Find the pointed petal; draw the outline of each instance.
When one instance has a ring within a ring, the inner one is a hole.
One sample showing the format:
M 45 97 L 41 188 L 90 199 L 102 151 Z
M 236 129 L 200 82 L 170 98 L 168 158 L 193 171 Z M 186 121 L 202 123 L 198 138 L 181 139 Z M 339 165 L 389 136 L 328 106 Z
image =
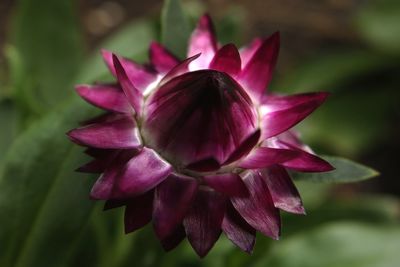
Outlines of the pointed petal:
M 255 146 L 258 142 L 261 133 L 259 129 L 258 129 L 242 142 L 233 152 L 229 157 L 227 161 L 223 164 L 229 164 L 243 157 L 249 153 Z
M 279 134 L 289 129 L 301 121 L 310 114 L 325 101 L 329 93 L 308 93 L 306 94 L 302 94 L 287 96 L 269 96 L 266 101 L 264 101 L 260 109 L 261 125 L 262 130 L 261 137 L 262 140 Z
M 143 93 L 147 88 L 150 84 L 157 80 L 157 73 L 153 70 L 145 66 L 136 63 L 128 59 L 118 56 L 120 63 L 122 67 L 125 71 L 130 81 L 139 91 Z M 118 78 L 117 74 L 118 72 L 115 67 L 113 59 L 113 53 L 106 50 L 102 50 L 103 58 L 114 77 Z
M 227 74 L 213 70 L 202 70 L 186 73 L 173 79 L 159 88 L 148 100 L 144 114 L 143 133 L 150 141 L 149 146 L 156 147 L 167 157 L 178 161 L 184 166 L 191 168 L 219 167 L 247 137 L 256 131 L 255 127 L 257 123 L 256 110 L 249 97 L 239 85 Z
M 171 165 L 160 157 L 154 150 L 144 147 L 136 156 L 129 160 L 121 172 L 121 176 L 117 185 L 119 192 L 126 197 L 139 195 L 153 188 L 166 179 L 172 170 Z
M 136 113 L 140 115 L 142 106 L 143 96 L 141 92 L 136 88 L 128 77 L 127 73 L 121 63 L 119 59 L 114 55 L 113 56 L 113 61 L 116 72 L 117 78 L 129 102 L 135 111 Z
M 250 94 L 252 95 L 254 99 L 259 100 L 265 91 L 268 85 L 272 78 L 273 71 L 275 67 L 277 60 L 279 49 L 280 40 L 279 33 L 275 33 L 270 37 L 266 39 L 253 55 L 242 71 L 239 78 L 240 82 L 246 90 Z
M 291 213 L 300 214 L 306 214 L 299 194 L 289 175 L 285 169 L 280 166 L 276 165 L 269 168 L 265 169 L 261 172 L 271 194 L 275 207 L 286 211 Z
M 217 191 L 227 195 L 230 196 L 246 196 L 248 195 L 248 191 L 244 183 L 239 175 L 234 173 L 227 173 L 225 174 L 217 174 L 206 176 L 203 177 L 204 181 L 211 187 Z
M 255 243 L 256 233 L 255 229 L 250 226 L 237 212 L 233 207 L 232 204 L 229 204 L 226 211 L 222 224 L 222 230 L 226 235 L 234 244 L 247 253 L 251 253 L 253 249 Z
M 221 226 L 225 210 L 226 200 L 222 195 L 212 190 L 204 188 L 199 190 L 197 194 L 194 202 L 191 208 L 187 214 L 183 222 L 188 240 L 193 248 L 200 257 L 204 257 L 210 250 L 218 239 L 221 233 Z
M 134 119 L 129 116 L 121 115 L 115 115 L 117 116 L 112 116 L 107 120 L 105 122 L 92 124 L 72 130 L 67 134 L 72 141 L 80 145 L 89 146 L 97 148 L 112 149 L 118 149 L 137 148 L 141 146 L 140 135 Z
M 132 111 L 129 103 L 124 93 L 119 86 L 113 85 L 92 85 L 94 86 L 86 85 L 79 85 L 75 87 L 77 92 L 84 100 L 97 107 L 110 111 L 122 113 L 129 113 Z
M 244 219 L 249 224 L 255 229 L 267 236 L 269 236 L 274 239 L 279 239 L 281 222 L 280 221 L 279 210 L 275 207 L 270 193 L 267 187 L 258 171 L 247 171 L 244 176 L 243 179 L 250 193 L 250 197 L 235 197 L 230 199 L 235 208 Z
M 161 243 L 164 250 L 168 252 L 178 246 L 183 240 L 186 236 L 185 230 L 183 226 L 184 225 L 179 225 L 178 227 L 173 233 L 166 237 L 162 239 L 161 238 Z
M 147 224 L 151 221 L 152 214 L 153 200 L 154 193 L 155 192 L 151 191 L 144 194 L 131 199 L 130 199 L 128 204 L 126 205 L 124 217 L 125 227 L 125 233 L 129 233 L 141 228 Z
M 233 77 L 235 77 L 241 70 L 241 62 L 240 55 L 235 45 L 231 44 L 227 44 L 218 50 L 210 64 L 210 69 L 212 69 L 226 73 Z
M 242 63 L 242 67 L 244 68 L 248 63 L 258 49 L 259 49 L 263 42 L 263 39 L 259 38 L 256 38 L 247 46 L 244 47 L 239 50 Z
M 110 162 L 108 159 L 107 159 L 101 158 L 103 159 L 95 159 L 76 169 L 76 171 L 84 173 L 103 173 L 107 167 Z
M 106 211 L 112 209 L 121 207 L 126 205 L 129 201 L 128 199 L 108 199 L 110 200 L 106 200 L 105 205 L 104 203 L 103 211 Z
M 217 49 L 217 43 L 216 36 L 213 24 L 211 19 L 209 15 L 203 15 L 200 19 L 195 30 L 194 31 L 189 42 L 188 57 L 201 53 L 201 57 L 197 61 L 193 62 L 190 67 L 192 69 L 190 70 L 207 69 Z
M 300 149 L 288 143 L 280 141 L 281 142 L 277 142 L 282 146 L 287 148 L 292 149 L 298 152 L 298 156 L 288 161 L 281 163 L 284 167 L 298 171 L 303 172 L 322 172 L 331 171 L 335 169 L 330 163 L 319 157 L 313 154 Z
M 239 163 L 239 167 L 249 169 L 259 169 L 268 167 L 272 165 L 285 162 L 296 157 L 299 154 L 295 151 L 287 149 L 272 148 L 266 147 L 259 147 L 255 149 L 248 155 Z
M 200 55 L 201 54 L 197 54 L 184 60 L 177 65 L 168 72 L 162 79 L 159 84 L 159 87 L 163 86 L 165 84 L 174 78 L 181 75 L 186 73 L 189 72 L 189 64 L 193 61 L 197 59 Z
M 198 184 L 194 178 L 176 174 L 172 174 L 160 184 L 159 184 L 155 190 L 155 196 L 153 214 L 153 222 L 155 231 L 159 239 L 163 239 L 172 234 L 181 223 L 195 196 L 197 190 Z
M 91 198 L 94 199 L 108 200 L 111 199 L 120 199 L 124 197 L 120 193 L 116 187 L 116 185 L 120 176 L 121 170 L 124 166 L 137 152 L 128 150 L 122 150 L 117 153 L 112 161 L 92 187 L 90 194 Z
M 177 58 L 170 52 L 161 44 L 156 42 L 152 42 L 150 46 L 150 60 L 152 64 L 159 73 L 164 74 L 168 72 L 177 65 L 179 64 L 179 59 Z

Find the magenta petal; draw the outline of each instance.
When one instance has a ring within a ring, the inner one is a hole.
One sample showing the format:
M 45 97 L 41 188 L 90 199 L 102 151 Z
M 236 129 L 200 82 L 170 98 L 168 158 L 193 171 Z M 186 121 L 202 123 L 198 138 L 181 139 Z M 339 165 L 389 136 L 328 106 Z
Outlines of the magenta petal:
M 259 172 L 257 171 L 247 171 L 244 176 L 243 180 L 247 187 L 250 193 L 250 197 L 237 197 L 231 198 L 232 204 L 239 213 L 251 226 L 265 235 L 272 237 L 274 239 L 279 239 L 280 233 L 280 225 L 281 227 L 279 211 L 274 205 L 271 195 Z
M 201 54 L 197 54 L 184 60 L 177 65 L 168 72 L 162 79 L 159 84 L 159 88 L 160 87 L 168 82 L 174 78 L 183 74 L 189 72 L 189 64 L 193 61 L 197 59 L 200 55 Z
M 251 253 L 253 249 L 255 243 L 256 233 L 255 229 L 250 226 L 237 212 L 230 203 L 227 208 L 222 224 L 222 230 L 231 241 L 241 249 L 247 253 Z
M 266 147 L 259 147 L 255 149 L 240 162 L 238 166 L 242 168 L 251 169 L 256 169 L 265 168 L 275 164 L 282 163 L 294 158 L 299 154 L 295 151 L 287 149 L 272 148 Z
M 113 54 L 113 59 L 114 65 L 116 72 L 117 77 L 120 84 L 129 102 L 137 114 L 140 114 L 142 105 L 143 97 L 142 93 L 133 85 L 131 81 L 128 77 L 126 72 L 119 59 L 114 55 Z
M 201 57 L 196 61 L 192 63 L 193 69 L 204 69 L 208 68 L 209 64 L 213 58 L 215 53 L 217 49 L 217 43 L 216 36 L 213 24 L 211 19 L 209 15 L 203 15 L 200 19 L 195 30 L 194 31 L 189 42 L 188 57 L 201 53 Z
M 250 43 L 251 44 L 240 49 L 240 54 L 243 68 L 244 67 L 245 67 L 255 53 L 263 43 L 263 40 L 260 38 L 256 38 Z
M 140 65 L 128 59 L 122 57 L 118 57 L 122 67 L 125 71 L 130 81 L 139 91 L 143 93 L 151 83 L 153 83 L 157 78 L 157 73 L 153 70 L 148 67 Z M 118 78 L 117 74 L 118 72 L 115 67 L 113 57 L 113 53 L 106 50 L 102 50 L 103 58 L 114 77 Z
M 256 119 L 256 111 L 249 97 L 241 87 L 227 74 L 212 70 L 202 70 L 200 71 L 186 73 L 170 81 L 162 86 L 148 99 L 144 114 L 146 116 L 143 125 L 143 133 L 150 141 L 149 146 L 155 147 L 166 157 L 178 162 L 191 169 L 207 167 L 219 167 L 244 140 L 255 131 Z
M 174 231 L 173 233 L 164 238 L 160 240 L 163 248 L 167 252 L 173 249 L 180 244 L 180 243 L 186 236 L 185 230 L 183 226 L 184 225 L 179 225 Z
M 262 131 L 261 136 L 262 140 L 279 134 L 289 129 L 301 121 L 310 114 L 325 101 L 329 93 L 309 93 L 305 94 L 301 94 L 288 96 L 268 96 L 260 108 L 261 112 L 260 116 L 262 117 L 261 125 Z
M 129 116 L 121 115 L 115 115 L 117 116 L 112 116 L 104 122 L 91 124 L 83 127 L 72 130 L 67 134 L 71 139 L 73 141 L 78 144 L 98 148 L 122 149 L 133 148 L 137 148 L 141 146 L 140 135 L 135 123 L 134 119 Z
M 319 157 L 315 155 L 302 150 L 290 144 L 283 142 L 279 142 L 280 145 L 285 146 L 298 152 L 298 156 L 292 159 L 281 164 L 287 168 L 303 172 L 322 172 L 331 171 L 335 169 L 330 163 Z
M 153 199 L 154 193 L 155 192 L 151 191 L 144 194 L 131 199 L 129 201 L 126 206 L 125 211 L 124 217 L 125 227 L 125 233 L 129 233 L 141 228 L 150 222 L 152 217 Z
M 244 183 L 239 175 L 234 173 L 227 173 L 225 174 L 217 174 L 205 176 L 203 178 L 206 183 L 211 187 L 217 191 L 225 194 L 229 196 L 246 196 L 248 195 L 248 191 Z
M 76 171 L 84 173 L 100 173 L 104 172 L 109 163 L 109 160 L 105 159 L 95 159 L 78 168 Z
M 164 74 L 168 72 L 177 65 L 178 65 L 179 61 L 175 56 L 171 53 L 161 44 L 156 42 L 152 42 L 150 46 L 150 60 L 152 64 L 158 72 Z
M 273 71 L 276 64 L 279 51 L 279 45 L 280 41 L 279 33 L 276 33 L 267 39 L 266 39 L 253 55 L 242 71 L 239 79 L 244 88 L 256 99 L 260 99 L 267 87 L 272 78 Z
M 117 183 L 118 190 L 123 196 L 128 197 L 141 194 L 153 188 L 166 179 L 172 170 L 171 165 L 162 159 L 154 150 L 144 147 L 140 152 L 127 163 L 121 172 L 121 176 Z
M 163 182 L 156 187 L 153 214 L 153 218 L 154 228 L 158 238 L 162 240 L 172 234 L 181 223 L 195 196 L 198 185 L 197 181 L 193 178 L 186 176 L 175 174 L 170 174 Z
M 219 71 L 224 72 L 234 77 L 241 71 L 241 62 L 240 55 L 235 45 L 231 44 L 228 44 L 219 49 L 217 53 L 215 55 L 211 63 L 210 64 L 209 68 L 212 69 Z
M 277 208 L 293 213 L 298 214 L 306 214 L 299 194 L 289 175 L 286 170 L 282 167 L 276 165 L 266 169 L 261 172 L 268 187 L 272 197 L 274 203 Z
M 240 144 L 233 152 L 229 157 L 227 161 L 223 164 L 229 164 L 241 158 L 250 152 L 255 146 L 257 144 L 260 137 L 260 131 L 259 129 L 253 133 Z
M 199 190 L 192 206 L 185 218 L 183 222 L 188 239 L 191 245 L 200 257 L 204 257 L 210 250 L 218 239 L 221 233 L 221 227 L 226 205 L 226 199 L 220 194 L 212 190 L 204 188 Z
M 106 200 L 105 205 L 104 203 L 103 211 L 106 211 L 112 209 L 121 207 L 126 205 L 129 201 L 128 199 L 108 199 L 110 200 Z
M 106 110 L 115 112 L 124 113 L 131 113 L 131 107 L 124 93 L 119 86 L 111 85 L 92 85 L 94 86 L 86 85 L 77 85 L 76 88 L 77 93 L 85 100 L 93 105 Z

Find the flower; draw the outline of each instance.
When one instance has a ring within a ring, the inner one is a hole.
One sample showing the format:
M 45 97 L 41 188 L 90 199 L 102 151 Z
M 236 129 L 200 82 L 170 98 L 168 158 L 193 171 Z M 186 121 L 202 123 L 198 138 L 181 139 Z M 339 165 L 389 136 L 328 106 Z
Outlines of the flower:
M 135 231 L 152 221 L 157 236 L 165 250 L 173 249 L 186 237 L 200 258 L 206 255 L 223 232 L 233 243 L 246 252 L 252 252 L 256 231 L 276 239 L 280 238 L 280 210 L 297 214 L 305 214 L 299 194 L 286 169 L 308 172 L 320 172 L 332 170 L 332 166 L 317 156 L 303 143 L 291 128 L 311 113 L 325 101 L 327 93 L 320 92 L 284 96 L 264 92 L 270 82 L 277 59 L 279 47 L 279 33 L 274 34 L 266 39 L 255 39 L 250 45 L 239 50 L 232 43 L 222 46 L 217 43 L 211 19 L 206 14 L 200 20 L 190 39 L 187 59 L 181 61 L 159 43 L 152 43 L 150 47 L 150 65 L 141 65 L 105 50 L 102 52 L 105 62 L 117 81 L 113 84 L 80 85 L 76 88 L 79 95 L 88 102 L 107 111 L 106 115 L 94 119 L 84 126 L 67 133 L 73 142 L 88 147 L 86 153 L 95 158 L 78 170 L 85 172 L 102 173 L 91 190 L 91 199 L 106 200 L 105 209 L 125 206 L 125 227 L 126 233 Z

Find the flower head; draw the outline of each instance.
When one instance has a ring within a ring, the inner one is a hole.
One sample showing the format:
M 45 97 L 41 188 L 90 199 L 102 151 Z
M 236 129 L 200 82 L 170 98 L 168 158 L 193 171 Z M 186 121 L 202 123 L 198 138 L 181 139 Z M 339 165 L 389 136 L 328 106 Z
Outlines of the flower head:
M 244 251 L 251 252 L 254 246 L 256 230 L 277 240 L 280 234 L 280 210 L 304 215 L 304 209 L 299 195 L 286 169 L 309 172 L 331 171 L 331 165 L 314 154 L 299 138 L 291 128 L 315 110 L 327 97 L 327 93 L 310 93 L 285 96 L 266 93 L 277 59 L 279 47 L 279 33 L 274 34 L 266 39 L 256 39 L 250 45 L 239 50 L 232 44 L 222 46 L 217 42 L 210 18 L 206 14 L 200 20 L 190 39 L 187 59 L 181 61 L 160 44 L 152 43 L 150 47 L 150 65 L 143 66 L 108 51 L 103 51 L 104 60 L 116 79 L 116 84 L 79 85 L 76 90 L 80 96 L 90 103 L 107 111 L 107 114 L 93 120 L 85 126 L 70 131 L 68 135 L 75 143 L 89 147 L 85 152 L 95 159 L 82 167 L 81 171 L 102 173 L 90 192 L 93 199 L 106 200 L 105 209 L 125 206 L 125 228 L 127 233 L 137 230 L 152 221 L 157 236 L 166 250 L 174 248 L 186 237 L 200 257 L 206 256 L 223 231 L 230 240 Z

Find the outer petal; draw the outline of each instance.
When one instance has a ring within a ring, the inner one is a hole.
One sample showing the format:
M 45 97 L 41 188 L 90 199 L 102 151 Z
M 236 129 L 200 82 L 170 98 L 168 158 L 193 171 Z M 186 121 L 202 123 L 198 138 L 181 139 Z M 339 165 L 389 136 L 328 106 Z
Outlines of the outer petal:
M 255 229 L 250 226 L 236 211 L 230 203 L 227 208 L 222 224 L 222 230 L 231 241 L 241 249 L 247 253 L 251 253 L 253 249 L 255 243 L 256 233 Z
M 118 191 L 121 192 L 121 196 L 127 197 L 139 195 L 153 188 L 166 179 L 172 170 L 171 165 L 162 159 L 154 150 L 144 147 L 140 152 L 127 163 L 121 172 L 121 176 L 117 185 Z
M 122 57 L 118 57 L 122 66 L 125 71 L 131 82 L 140 92 L 144 92 L 150 84 L 157 80 L 157 73 L 153 70 L 148 67 L 142 66 L 128 59 Z M 117 78 L 117 72 L 114 65 L 113 56 L 112 52 L 106 50 L 102 50 L 103 58 L 107 65 L 113 75 Z
M 78 85 L 76 88 L 77 93 L 85 100 L 93 105 L 106 110 L 115 112 L 124 113 L 129 113 L 132 111 L 129 103 L 125 95 L 119 86 L 113 85 L 92 85 L 94 86 L 86 85 Z
M 237 76 L 241 70 L 241 62 L 240 55 L 235 45 L 231 44 L 227 44 L 218 50 L 210 64 L 210 69 L 212 69 L 226 73 L 233 77 Z
M 189 42 L 188 57 L 201 53 L 201 57 L 190 65 L 191 70 L 206 69 L 214 56 L 217 49 L 217 42 L 214 27 L 211 18 L 207 15 L 203 15 L 200 19 L 196 28 L 193 33 Z
M 271 194 L 275 207 L 279 208 L 288 212 L 299 214 L 306 214 L 299 194 L 289 175 L 286 170 L 282 167 L 276 165 L 262 171 L 262 174 Z
M 141 228 L 147 224 L 151 221 L 153 202 L 154 191 L 151 191 L 136 197 L 129 200 L 128 204 L 126 205 L 124 217 L 125 227 L 125 233 L 129 233 Z
M 280 218 L 278 209 L 275 208 L 271 195 L 259 172 L 257 171 L 247 171 L 244 176 L 243 179 L 250 193 L 250 197 L 237 197 L 231 198 L 232 204 L 239 213 L 251 226 L 265 235 L 272 237 L 274 239 L 279 239 L 280 233 Z
M 142 103 L 143 97 L 142 93 L 135 87 L 131 81 L 120 60 L 114 55 L 113 56 L 113 61 L 116 72 L 117 77 L 120 84 L 129 102 L 137 114 L 140 114 L 141 112 Z
M 260 116 L 262 117 L 261 126 L 262 130 L 261 137 L 262 140 L 279 134 L 289 129 L 301 121 L 311 113 L 324 102 L 328 95 L 328 93 L 308 93 L 306 94 L 302 94 L 287 96 L 272 96 L 266 97 L 266 99 L 263 103 L 260 109 Z
M 129 116 L 121 115 L 108 117 L 110 118 L 104 122 L 92 124 L 69 131 L 67 134 L 72 140 L 78 144 L 97 148 L 112 149 L 117 149 L 138 148 L 141 144 L 140 135 L 135 123 L 134 119 Z
M 198 54 L 184 60 L 177 65 L 168 72 L 162 79 L 159 84 L 159 87 L 163 86 L 165 84 L 174 78 L 183 74 L 189 72 L 189 64 L 193 61 L 195 61 L 198 57 L 199 59 L 200 54 Z
M 322 172 L 331 171 L 335 169 L 330 163 L 319 157 L 313 154 L 300 149 L 290 144 L 283 142 L 278 142 L 282 147 L 286 147 L 294 150 L 298 152 L 298 156 L 288 161 L 282 163 L 280 164 L 286 167 L 297 171 L 308 172 Z
M 170 235 L 160 240 L 163 248 L 165 251 L 169 251 L 173 249 L 180 244 L 180 243 L 186 236 L 185 230 L 183 226 L 184 225 L 179 225 L 177 229 Z
M 176 229 L 181 223 L 195 196 L 197 190 L 198 184 L 194 178 L 176 174 L 172 174 L 158 186 L 155 191 L 155 196 L 153 214 L 154 229 L 158 237 L 162 240 L 173 234 Z
M 262 45 L 260 46 L 246 65 L 241 73 L 239 78 L 240 82 L 247 91 L 252 95 L 254 99 L 259 100 L 266 89 L 268 85 L 272 78 L 272 74 L 276 64 L 279 51 L 279 45 L 280 41 L 279 33 L 276 33 L 264 41 Z
M 224 174 L 217 174 L 205 176 L 203 178 L 209 186 L 216 190 L 217 191 L 225 194 L 229 196 L 246 196 L 248 195 L 248 191 L 245 184 L 244 183 L 239 175 L 234 173 L 228 173 Z
M 112 209 L 121 207 L 127 205 L 127 204 L 129 201 L 129 199 L 108 199 L 110 200 L 106 200 L 103 209 L 103 211 L 106 211 Z
M 159 73 L 164 74 L 168 72 L 177 65 L 179 64 L 179 59 L 177 58 L 171 53 L 161 44 L 156 42 L 152 42 L 150 46 L 150 60 L 152 64 L 156 69 Z
M 239 167 L 249 169 L 256 169 L 265 168 L 278 163 L 283 163 L 297 156 L 298 154 L 297 152 L 292 150 L 286 149 L 273 148 L 265 147 L 259 147 L 255 149 L 248 155 L 239 163 Z
M 224 164 L 229 164 L 243 157 L 249 153 L 255 146 L 258 142 L 260 137 L 261 131 L 258 129 L 248 137 L 238 146 L 236 148 Z
M 192 206 L 183 222 L 189 242 L 200 257 L 204 257 L 213 246 L 220 236 L 221 230 L 221 226 L 225 210 L 226 201 L 224 197 L 215 191 L 207 189 L 200 189 Z
M 255 109 L 249 97 L 239 85 L 229 76 L 223 73 L 212 70 L 202 70 L 194 72 L 190 72 L 175 78 L 158 89 L 149 99 L 144 113 L 146 117 L 143 124 L 143 131 L 150 141 L 149 146 L 155 147 L 169 159 L 179 162 L 183 165 L 193 167 L 194 162 L 197 168 L 198 162 L 214 164 L 200 164 L 201 166 L 208 165 L 217 166 L 225 161 L 231 154 L 249 135 L 255 131 L 256 119 Z
M 263 39 L 259 38 L 256 38 L 247 46 L 240 49 L 240 54 L 242 62 L 242 66 L 245 67 L 250 60 L 258 49 L 260 48 L 263 42 Z

